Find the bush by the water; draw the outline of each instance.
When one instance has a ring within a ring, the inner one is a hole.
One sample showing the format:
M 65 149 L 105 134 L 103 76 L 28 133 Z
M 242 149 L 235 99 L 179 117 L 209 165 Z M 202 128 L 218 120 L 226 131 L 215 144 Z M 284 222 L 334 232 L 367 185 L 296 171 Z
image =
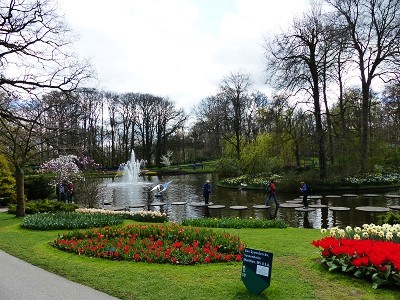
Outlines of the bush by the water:
M 379 225 L 388 224 L 392 225 L 396 224 L 400 224 L 400 213 L 389 212 L 384 215 L 379 215 L 378 218 L 378 223 Z
M 251 219 L 229 218 L 200 218 L 196 219 L 186 219 L 182 221 L 182 225 L 189 226 L 207 227 L 222 228 L 287 228 L 287 224 L 280 220 Z
M 216 168 L 216 172 L 217 172 L 219 177 L 222 178 L 236 177 L 241 175 L 241 169 L 239 160 L 230 158 L 224 158 L 219 161 L 219 162 Z
M 70 229 L 81 229 L 99 227 L 115 225 L 121 224 L 125 219 L 120 215 L 104 214 L 99 213 L 95 214 L 91 214 L 75 212 L 58 212 L 56 213 L 40 213 L 26 216 L 22 221 L 21 227 L 26 228 L 38 230 Z
M 54 200 L 44 199 L 46 200 L 32 201 L 27 201 L 25 204 L 25 212 L 27 215 L 32 214 L 42 213 L 49 212 L 72 212 L 79 207 L 77 205 L 73 204 L 69 204 L 62 202 Z M 16 212 L 16 204 L 10 204 L 8 207 L 8 213 L 11 214 L 15 214 Z

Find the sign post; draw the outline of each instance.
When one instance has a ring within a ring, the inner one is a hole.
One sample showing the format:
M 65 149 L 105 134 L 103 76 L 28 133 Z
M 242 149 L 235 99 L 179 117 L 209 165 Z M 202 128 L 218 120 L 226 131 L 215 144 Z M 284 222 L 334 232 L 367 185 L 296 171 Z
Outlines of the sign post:
M 270 286 L 273 253 L 267 252 L 262 251 L 249 248 L 245 248 L 243 258 L 243 262 L 241 275 L 241 279 L 250 293 L 253 294 L 259 294 L 263 291 Z

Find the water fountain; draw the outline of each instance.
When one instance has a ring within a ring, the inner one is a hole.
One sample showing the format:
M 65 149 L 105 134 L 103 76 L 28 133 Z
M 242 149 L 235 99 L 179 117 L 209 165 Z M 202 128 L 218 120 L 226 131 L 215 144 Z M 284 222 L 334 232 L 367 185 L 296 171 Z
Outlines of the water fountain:
M 122 175 L 121 181 L 125 183 L 136 183 L 140 181 L 139 173 L 140 171 L 140 165 L 141 165 L 140 161 L 136 160 L 134 151 L 132 151 L 131 154 L 130 160 L 120 166 L 119 171 L 120 169 L 123 173 L 123 177 Z
M 147 181 L 145 181 L 144 178 L 139 176 L 141 164 L 141 162 L 136 159 L 134 151 L 132 151 L 130 159 L 125 163 L 121 164 L 118 170 L 118 175 L 109 180 L 105 184 L 106 192 L 103 196 L 102 203 L 110 204 L 114 207 L 128 207 L 134 204 L 138 204 L 143 203 L 143 193 L 145 193 L 148 185 L 152 185 L 154 183 Z

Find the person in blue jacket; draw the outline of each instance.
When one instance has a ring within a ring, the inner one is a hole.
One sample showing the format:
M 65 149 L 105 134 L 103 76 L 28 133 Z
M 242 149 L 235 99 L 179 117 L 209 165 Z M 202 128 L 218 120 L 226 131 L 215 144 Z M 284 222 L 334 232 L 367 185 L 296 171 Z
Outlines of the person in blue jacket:
M 211 185 L 209 180 L 207 180 L 205 184 L 204 182 L 203 188 L 202 186 L 203 193 L 205 204 L 206 205 L 210 204 L 209 203 L 209 196 L 211 192 Z
M 304 209 L 308 209 L 308 205 L 307 198 L 309 195 L 309 187 L 305 182 L 301 182 L 300 185 L 300 190 L 303 196 L 303 207 Z

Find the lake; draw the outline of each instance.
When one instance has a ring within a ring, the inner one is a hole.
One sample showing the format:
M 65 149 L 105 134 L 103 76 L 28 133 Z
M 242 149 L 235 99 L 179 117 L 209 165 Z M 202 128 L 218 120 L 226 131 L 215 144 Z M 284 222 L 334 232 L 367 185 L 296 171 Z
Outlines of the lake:
M 252 206 L 264 204 L 266 192 L 262 191 L 231 189 L 216 186 L 217 178 L 215 174 L 197 174 L 192 175 L 166 176 L 160 179 L 156 176 L 139 178 L 138 182 L 128 183 L 111 178 L 104 179 L 104 186 L 106 186 L 106 192 L 100 201 L 119 207 L 126 207 L 130 205 L 144 204 L 144 209 L 149 210 L 166 212 L 169 220 L 179 222 L 187 218 L 217 217 L 215 218 L 230 217 L 268 219 L 284 220 L 290 227 L 313 228 L 330 228 L 336 226 L 343 228 L 347 226 L 361 226 L 365 223 L 374 223 L 378 214 L 385 213 L 373 213 L 356 210 L 356 207 L 365 206 L 376 206 L 383 207 L 400 205 L 400 198 L 389 198 L 384 196 L 388 194 L 399 195 L 400 189 L 386 189 L 365 192 L 355 191 L 321 193 L 315 192 L 309 202 L 310 204 L 327 205 L 326 208 L 318 208 L 310 212 L 297 211 L 293 208 L 282 208 L 276 209 L 272 200 L 270 209 L 257 209 Z M 198 203 L 203 203 L 202 186 L 207 179 L 211 180 L 212 190 L 210 201 L 215 205 L 225 205 L 223 209 L 211 209 L 194 205 Z M 150 190 L 156 184 L 172 181 L 162 197 L 157 197 Z M 279 190 L 279 183 L 277 197 L 280 203 L 301 198 L 300 193 L 296 195 Z M 328 207 L 349 207 L 349 211 L 331 211 Z M 233 206 L 247 206 L 246 210 L 234 210 L 229 208 Z M 133 211 L 139 211 L 143 208 L 129 208 Z M 166 205 L 154 206 L 158 202 Z

